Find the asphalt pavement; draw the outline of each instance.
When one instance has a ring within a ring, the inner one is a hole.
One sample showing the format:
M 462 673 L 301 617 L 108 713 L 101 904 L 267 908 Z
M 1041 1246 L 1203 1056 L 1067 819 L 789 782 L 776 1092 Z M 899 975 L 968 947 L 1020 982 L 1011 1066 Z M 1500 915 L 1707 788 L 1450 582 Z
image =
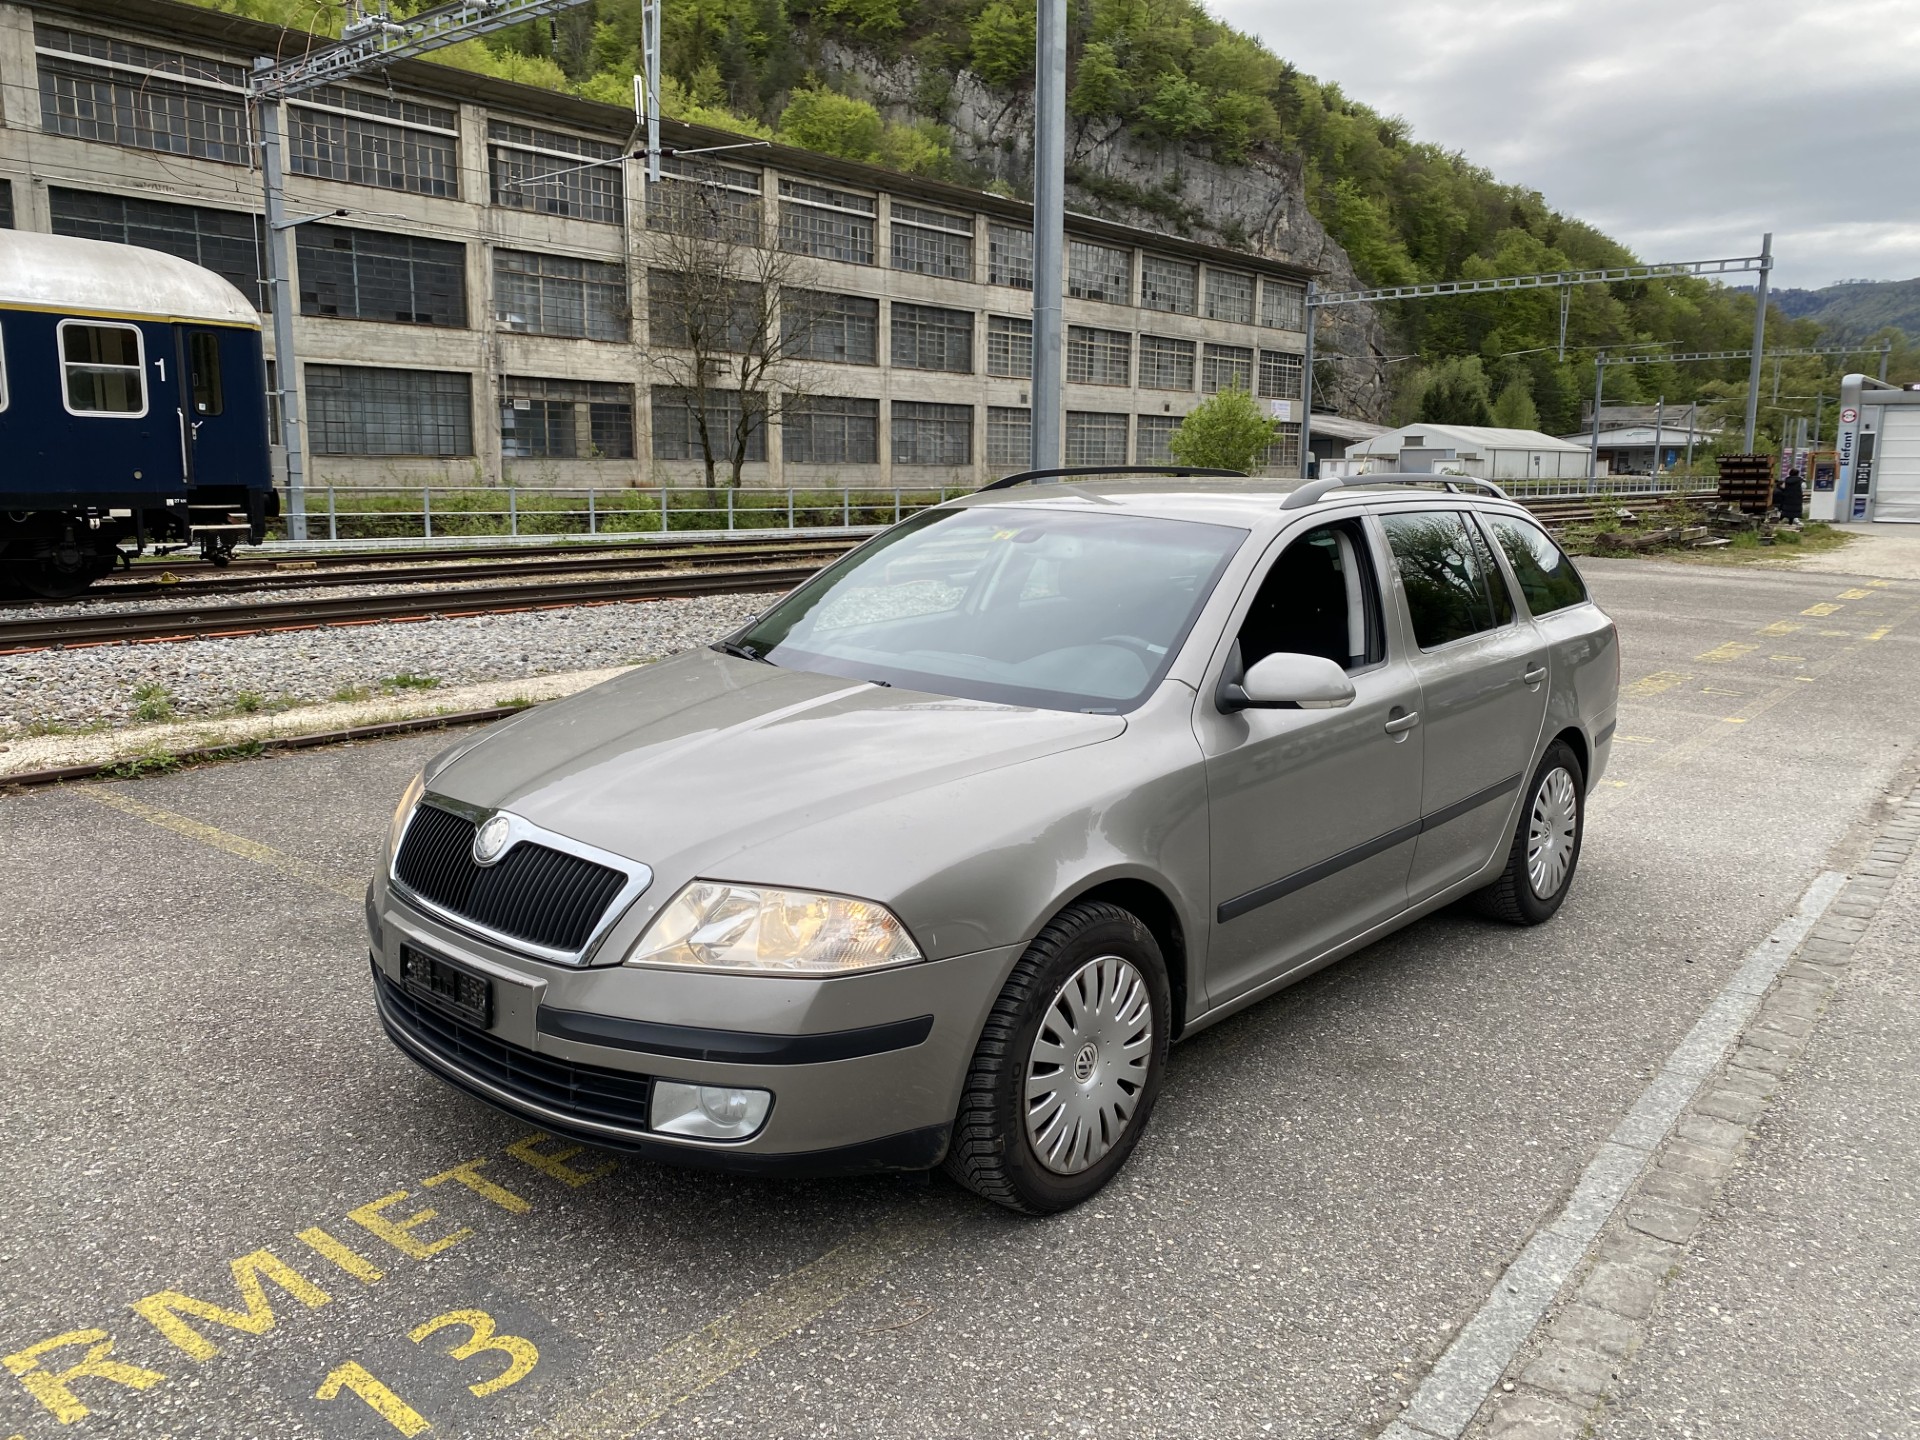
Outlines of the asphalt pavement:
M 935 1180 L 742 1180 L 576 1151 L 450 1091 L 394 1051 L 371 1012 L 359 893 L 396 796 L 441 737 L 345 746 L 146 779 L 0 796 L 7 1008 L 0 1016 L 0 1436 L 115 1435 L 1373 1436 L 1387 1425 L 1727 979 L 1818 877 L 1864 856 L 1889 794 L 1910 782 L 1920 722 L 1920 582 L 1597 560 L 1582 566 L 1623 632 L 1623 702 L 1612 767 L 1593 800 L 1578 884 L 1554 923 L 1523 932 L 1449 912 L 1420 923 L 1177 1048 L 1154 1124 L 1118 1182 L 1085 1208 L 1041 1222 L 1014 1218 Z M 1702 1349 L 1674 1332 L 1690 1363 L 1648 1370 L 1645 1416 L 1715 1376 L 1739 1386 L 1760 1356 Z M 1864 1030 L 1853 1053 L 1833 1050 L 1833 1094 L 1804 1123 L 1829 1130 L 1872 1047 Z

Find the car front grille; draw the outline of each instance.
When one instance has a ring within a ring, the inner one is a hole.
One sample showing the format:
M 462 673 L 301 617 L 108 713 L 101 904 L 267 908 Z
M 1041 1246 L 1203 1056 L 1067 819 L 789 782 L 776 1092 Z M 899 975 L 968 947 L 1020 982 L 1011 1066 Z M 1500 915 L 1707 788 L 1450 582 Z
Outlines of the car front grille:
M 453 1070 L 480 1081 L 507 1096 L 566 1116 L 632 1131 L 646 1131 L 651 1078 L 645 1075 L 577 1064 L 533 1052 L 466 1025 L 410 995 L 376 968 L 375 973 L 384 1012 L 404 1035 Z
M 416 895 L 445 910 L 502 934 L 564 952 L 581 950 L 628 877 L 616 869 L 527 840 L 518 841 L 496 864 L 481 867 L 472 857 L 474 822 L 429 803 L 422 803 L 411 820 L 394 863 L 394 876 Z

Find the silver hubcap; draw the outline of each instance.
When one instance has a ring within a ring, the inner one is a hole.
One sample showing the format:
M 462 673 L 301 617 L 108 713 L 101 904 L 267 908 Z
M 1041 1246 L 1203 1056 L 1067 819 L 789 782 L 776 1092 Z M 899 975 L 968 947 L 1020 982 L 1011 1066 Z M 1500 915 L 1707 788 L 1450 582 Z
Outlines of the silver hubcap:
M 1556 894 L 1564 882 L 1572 862 L 1577 815 L 1577 793 L 1571 776 L 1565 768 L 1556 767 L 1544 777 L 1533 799 L 1530 816 L 1527 860 L 1530 885 L 1536 896 L 1544 901 Z
M 1031 1051 L 1026 1082 L 1026 1125 L 1032 1148 L 1044 1167 L 1058 1174 L 1078 1174 L 1104 1157 L 1127 1131 L 1146 1085 L 1153 1043 L 1150 989 L 1135 965 L 1118 956 L 1103 956 L 1084 965 L 1062 985 L 1047 1008 Z

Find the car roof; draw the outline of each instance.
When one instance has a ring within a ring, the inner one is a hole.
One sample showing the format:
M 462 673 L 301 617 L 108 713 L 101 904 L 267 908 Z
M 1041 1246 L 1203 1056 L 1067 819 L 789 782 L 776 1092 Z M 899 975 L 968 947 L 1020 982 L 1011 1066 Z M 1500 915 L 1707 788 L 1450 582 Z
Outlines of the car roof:
M 1363 501 L 1373 508 L 1435 502 L 1515 510 L 1523 508 L 1505 496 L 1441 488 L 1451 480 L 1474 484 L 1463 477 L 1381 474 L 1357 477 L 1293 508 L 1286 508 L 1287 498 L 1310 481 L 1204 478 L 1182 479 L 1075 479 L 1070 482 L 1037 482 L 960 497 L 947 504 L 966 508 L 1032 506 L 1117 513 L 1263 529 L 1334 503 Z

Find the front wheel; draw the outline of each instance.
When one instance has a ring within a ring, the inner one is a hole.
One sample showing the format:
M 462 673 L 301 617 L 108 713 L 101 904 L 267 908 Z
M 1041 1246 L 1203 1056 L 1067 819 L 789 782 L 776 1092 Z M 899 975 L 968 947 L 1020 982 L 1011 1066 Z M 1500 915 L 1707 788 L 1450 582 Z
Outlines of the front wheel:
M 1497 881 L 1471 896 L 1475 908 L 1488 917 L 1526 926 L 1542 924 L 1556 913 L 1571 886 L 1580 856 L 1584 817 L 1584 771 L 1577 756 L 1563 740 L 1551 743 L 1529 783 L 1503 871 Z
M 1172 1017 L 1168 983 L 1159 945 L 1136 916 L 1109 903 L 1085 902 L 1070 906 L 1045 927 L 1014 968 L 987 1020 L 967 1076 L 945 1169 L 974 1192 L 1011 1209 L 1036 1216 L 1066 1210 L 1095 1194 L 1122 1166 L 1144 1130 L 1164 1073 Z

